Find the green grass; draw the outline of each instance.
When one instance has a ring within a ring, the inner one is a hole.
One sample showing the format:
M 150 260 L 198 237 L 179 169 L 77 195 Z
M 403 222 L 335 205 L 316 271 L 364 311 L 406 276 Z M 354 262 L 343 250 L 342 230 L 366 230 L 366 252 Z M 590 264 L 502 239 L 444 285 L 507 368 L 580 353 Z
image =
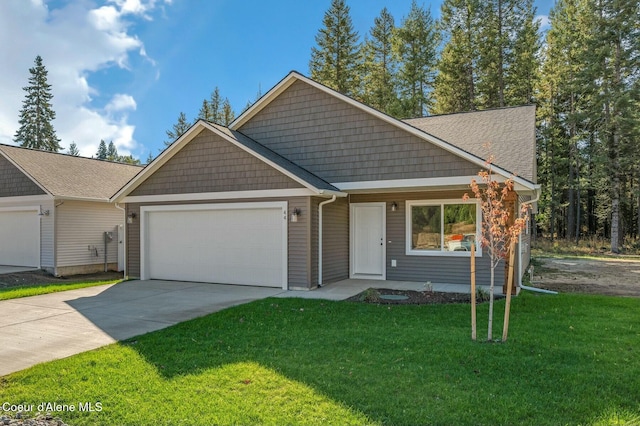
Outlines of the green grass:
M 77 289 L 107 284 L 119 283 L 123 280 L 119 279 L 117 280 L 98 281 L 76 282 L 59 284 L 54 284 L 34 285 L 5 288 L 0 289 L 0 300 L 6 300 L 25 297 L 52 293 Z
M 230 309 L 74 357 L 37 366 L 0 379 L 0 402 L 23 403 L 56 402 L 61 404 L 102 403 L 102 412 L 55 412 L 70 424 L 87 425 L 321 424 L 582 425 L 637 424 L 640 413 L 640 299 L 576 295 L 552 296 L 526 293 L 513 300 L 509 341 L 502 343 L 471 342 L 469 305 L 411 306 L 390 306 L 297 299 L 266 299 Z M 486 335 L 486 305 L 479 306 L 479 335 Z M 496 336 L 500 336 L 504 301 L 496 302 Z

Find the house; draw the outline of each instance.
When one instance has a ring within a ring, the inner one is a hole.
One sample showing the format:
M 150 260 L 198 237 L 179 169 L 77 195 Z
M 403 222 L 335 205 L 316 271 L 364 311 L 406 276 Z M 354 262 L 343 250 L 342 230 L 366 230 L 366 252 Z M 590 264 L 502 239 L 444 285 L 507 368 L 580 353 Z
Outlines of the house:
M 123 228 L 125 215 L 123 209 L 108 199 L 140 171 L 142 167 L 116 163 L 6 145 L 0 145 L 0 248 L 0 265 L 7 265 L 40 268 L 58 276 L 97 272 L 105 270 L 105 266 L 110 270 L 124 270 Z
M 147 279 L 181 280 L 280 287 L 284 289 L 307 289 L 350 278 L 469 284 L 469 250 L 479 233 L 480 212 L 475 202 L 461 200 L 473 177 L 486 165 L 481 145 L 491 141 L 499 156 L 493 170 L 500 180 L 514 175 L 518 203 L 536 201 L 540 189 L 535 182 L 535 106 L 528 106 L 404 121 L 399 121 L 320 84 L 293 71 L 227 127 L 200 120 L 111 198 L 126 205 L 127 275 Z M 478 250 L 478 282 L 489 282 L 488 256 Z M 528 263 L 528 245 L 526 239 L 518 246 L 520 277 L 523 263 Z

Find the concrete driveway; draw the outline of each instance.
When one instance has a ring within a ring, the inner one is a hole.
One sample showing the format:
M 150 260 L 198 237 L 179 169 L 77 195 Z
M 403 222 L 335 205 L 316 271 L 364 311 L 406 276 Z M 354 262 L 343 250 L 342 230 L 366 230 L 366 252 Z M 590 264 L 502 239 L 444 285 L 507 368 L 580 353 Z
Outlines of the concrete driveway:
M 212 313 L 225 308 L 282 293 L 283 289 L 273 288 L 163 281 L 129 281 L 114 285 L 106 285 L 31 297 L 0 301 L 0 376 L 24 369 L 39 363 L 66 357 L 138 335 L 161 329 L 180 322 Z

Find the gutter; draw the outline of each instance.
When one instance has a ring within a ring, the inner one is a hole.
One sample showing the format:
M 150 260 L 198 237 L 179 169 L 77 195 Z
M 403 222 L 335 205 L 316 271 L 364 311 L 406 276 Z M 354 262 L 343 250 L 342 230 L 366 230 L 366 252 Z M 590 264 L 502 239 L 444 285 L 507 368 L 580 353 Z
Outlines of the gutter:
M 519 235 L 518 264 L 518 277 L 519 285 L 520 289 L 528 290 L 530 291 L 548 294 L 553 294 L 557 295 L 559 293 L 554 291 L 522 285 L 522 252 L 521 248 L 522 240 L 522 234 Z M 538 186 L 535 190 L 535 195 L 533 199 L 522 203 L 524 205 L 530 205 L 540 200 L 541 194 L 541 188 Z M 519 215 L 521 214 L 519 210 Z
M 318 207 L 319 211 L 319 222 L 318 235 L 319 233 L 318 244 L 318 287 L 322 287 L 323 281 L 323 269 L 322 271 L 323 256 L 323 206 L 327 204 L 335 202 L 338 197 L 334 194 L 331 199 L 321 202 Z
M 124 266 L 123 277 L 127 279 L 127 243 L 126 245 L 127 239 L 127 230 L 126 213 L 126 209 L 122 207 L 116 202 L 114 205 L 115 207 L 123 212 L 123 243 L 122 241 L 123 246 Z

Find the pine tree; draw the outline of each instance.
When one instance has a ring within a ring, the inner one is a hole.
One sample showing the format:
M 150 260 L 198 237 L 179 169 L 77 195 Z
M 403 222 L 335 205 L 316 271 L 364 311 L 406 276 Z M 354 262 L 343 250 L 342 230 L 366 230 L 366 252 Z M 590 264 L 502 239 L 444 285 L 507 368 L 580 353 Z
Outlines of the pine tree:
M 98 150 L 96 154 L 96 158 L 102 160 L 106 160 L 108 156 L 108 153 L 107 146 L 104 140 L 100 140 L 99 146 Z
M 200 109 L 198 115 L 198 119 L 200 119 L 208 121 L 213 121 L 213 116 L 212 114 L 210 105 L 207 99 L 203 99 L 203 101 Z
M 476 110 L 476 79 L 478 56 L 478 29 L 480 25 L 480 2 L 476 0 L 446 0 L 442 3 L 440 25 L 446 41 L 437 65 L 438 71 L 434 93 L 435 102 L 433 112 L 439 114 Z
M 171 130 L 167 130 L 166 132 L 168 139 L 164 143 L 165 147 L 169 146 L 176 140 L 184 134 L 192 125 L 187 121 L 186 115 L 182 112 L 180 112 L 177 123 L 173 125 Z
M 106 159 L 110 161 L 118 161 L 120 157 L 119 156 L 115 144 L 111 141 L 108 146 Z
M 147 165 L 151 163 L 154 159 L 154 157 L 152 153 L 150 151 L 146 160 L 145 163 L 146 165 L 147 163 Z
M 354 29 L 350 15 L 350 8 L 346 5 L 345 0 L 332 0 L 330 8 L 324 15 L 323 26 L 315 37 L 317 47 L 313 47 L 311 51 L 310 70 L 311 78 L 349 96 L 357 96 L 359 87 L 358 76 L 360 50 L 358 33 Z
M 22 89 L 27 92 L 20 115 L 19 122 L 20 126 L 14 137 L 14 141 L 24 147 L 56 152 L 61 151 L 60 140 L 56 135 L 52 122 L 56 116 L 51 103 L 53 96 L 51 92 L 51 86 L 47 81 L 47 76 L 48 72 L 43 64 L 42 58 L 38 55 L 35 59 L 35 67 L 28 69 L 31 75 L 28 81 L 30 84 Z
M 227 127 L 235 118 L 235 114 L 228 99 L 229 98 L 225 98 L 222 105 L 221 122 L 219 123 Z
M 413 0 L 409 14 L 403 21 L 400 27 L 396 30 L 394 40 L 394 50 L 401 65 L 398 74 L 398 85 L 403 103 L 401 117 L 420 117 L 427 114 L 432 104 L 432 93 L 436 72 L 437 47 L 439 43 L 439 36 L 433 19 L 429 10 L 418 6 L 415 0 Z
M 68 155 L 77 156 L 79 156 L 80 153 L 75 142 L 72 142 L 69 146 L 68 151 Z
M 392 115 L 397 112 L 399 101 L 396 91 L 395 75 L 398 65 L 392 50 L 393 33 L 395 29 L 394 17 L 384 8 L 374 20 L 374 25 L 370 31 L 371 38 L 365 40 L 363 47 L 363 81 L 362 96 L 363 102 L 376 109 Z

